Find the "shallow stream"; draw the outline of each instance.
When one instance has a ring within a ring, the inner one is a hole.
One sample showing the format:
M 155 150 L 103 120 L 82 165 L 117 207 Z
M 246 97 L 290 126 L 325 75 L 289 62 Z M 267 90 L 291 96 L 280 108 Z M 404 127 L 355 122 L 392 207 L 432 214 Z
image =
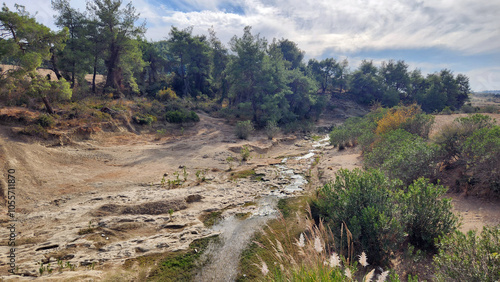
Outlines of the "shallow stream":
M 248 219 L 241 219 L 237 218 L 233 215 L 223 219 L 217 224 L 213 226 L 213 230 L 220 233 L 219 240 L 212 241 L 204 254 L 205 258 L 209 263 L 201 269 L 195 279 L 195 281 L 234 281 L 238 274 L 238 267 L 242 251 L 247 247 L 255 232 L 262 228 L 268 220 L 277 217 L 277 203 L 280 198 L 291 197 L 296 195 L 303 191 L 308 182 L 303 175 L 297 173 L 292 169 L 287 166 L 288 158 L 284 158 L 281 163 L 273 166 L 278 177 L 287 180 L 285 184 L 281 185 L 276 189 L 272 189 L 267 193 L 263 195 L 256 201 L 257 208 Z M 297 160 L 311 160 L 304 162 L 304 165 L 310 168 L 313 158 L 317 153 L 319 149 L 328 145 L 328 136 L 312 144 L 313 149 L 306 154 L 293 158 Z

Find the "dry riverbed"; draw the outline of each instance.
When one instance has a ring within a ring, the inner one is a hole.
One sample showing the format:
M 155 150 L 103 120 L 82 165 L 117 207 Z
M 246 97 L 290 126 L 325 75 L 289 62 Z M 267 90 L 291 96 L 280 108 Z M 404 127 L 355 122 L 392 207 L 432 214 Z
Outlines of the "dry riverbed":
M 270 140 L 258 134 L 249 140 L 239 140 L 234 137 L 233 128 L 223 120 L 201 115 L 201 122 L 177 131 L 176 137 L 163 137 L 152 134 L 134 134 L 127 131 L 100 132 L 88 138 L 76 139 L 65 137 L 64 141 L 51 144 L 22 141 L 11 127 L 0 126 L 0 161 L 3 165 L 2 186 L 6 191 L 7 171 L 15 168 L 16 186 L 16 271 L 29 277 L 23 278 L 8 275 L 9 266 L 6 256 L 0 257 L 0 277 L 6 280 L 31 279 L 40 275 L 40 263 L 49 263 L 55 271 L 44 270 L 42 277 L 45 281 L 104 279 L 110 273 L 116 272 L 127 260 L 151 254 L 185 250 L 193 240 L 212 236 L 225 231 L 205 227 L 202 216 L 215 211 L 222 211 L 223 218 L 242 213 L 257 217 L 266 213 L 257 200 L 270 195 L 286 195 L 306 193 L 330 179 L 339 168 L 353 169 L 362 166 L 359 148 L 350 148 L 340 152 L 328 145 L 295 135 L 283 136 Z M 476 203 L 455 194 L 454 199 L 456 210 L 463 213 L 465 220 L 474 220 L 474 227 L 497 223 L 500 212 L 497 205 L 487 209 L 482 200 Z M 1 206 L 0 252 L 8 255 L 9 221 L 6 205 Z M 250 160 L 242 162 L 240 151 L 244 145 L 250 149 Z M 295 188 L 296 175 L 315 181 L 299 184 L 305 191 Z M 62 273 L 56 272 L 58 260 L 68 266 Z M 280 167 L 286 158 L 286 169 Z M 72 272 L 69 265 L 75 266 Z M 131 273 L 129 279 L 137 274 Z

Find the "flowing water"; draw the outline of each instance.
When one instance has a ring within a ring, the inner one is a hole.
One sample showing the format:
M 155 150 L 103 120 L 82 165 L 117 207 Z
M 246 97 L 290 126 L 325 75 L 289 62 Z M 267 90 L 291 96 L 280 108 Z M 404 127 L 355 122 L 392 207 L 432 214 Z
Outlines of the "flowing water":
M 209 264 L 201 269 L 194 281 L 234 281 L 238 273 L 238 266 L 240 255 L 243 250 L 249 243 L 256 230 L 262 227 L 268 219 L 275 217 L 277 212 L 275 208 L 278 200 L 277 196 L 266 196 L 258 200 L 259 210 L 251 217 L 244 220 L 231 216 L 225 219 L 220 223 L 213 227 L 214 231 L 220 232 L 219 240 L 212 241 L 205 253 L 208 256 Z
M 274 166 L 280 178 L 287 180 L 287 184 L 283 185 L 277 189 L 270 190 L 268 194 L 264 195 L 257 200 L 257 205 L 258 209 L 247 219 L 239 219 L 233 216 L 229 216 L 213 227 L 213 231 L 220 232 L 219 240 L 212 241 L 204 254 L 205 258 L 209 263 L 201 269 L 195 279 L 195 281 L 234 281 L 238 274 L 238 267 L 241 253 L 248 245 L 255 232 L 264 226 L 268 219 L 276 218 L 277 212 L 276 206 L 279 198 L 291 196 L 304 190 L 304 186 L 308 183 L 304 177 L 293 170 L 287 167 L 288 158 L 284 158 L 282 163 Z M 310 166 L 313 157 L 317 152 L 318 149 L 327 145 L 328 136 L 312 144 L 313 149 L 303 156 L 295 157 L 296 160 L 303 160 L 312 159 L 305 165 Z

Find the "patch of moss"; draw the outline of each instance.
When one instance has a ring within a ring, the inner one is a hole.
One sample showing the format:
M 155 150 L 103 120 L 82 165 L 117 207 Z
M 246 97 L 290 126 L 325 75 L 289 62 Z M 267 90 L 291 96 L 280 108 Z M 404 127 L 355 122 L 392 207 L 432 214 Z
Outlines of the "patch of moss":
M 312 135 L 311 138 L 312 140 L 317 142 L 317 141 L 321 140 L 322 137 L 317 135 Z
M 248 213 L 236 213 L 235 216 L 237 219 L 243 220 L 248 218 L 253 214 L 250 212 L 246 212 Z
M 222 218 L 222 211 L 213 211 L 215 212 L 208 213 L 204 215 L 202 215 L 201 220 L 204 224 L 206 227 L 210 227 L 218 223 Z
M 316 156 L 313 163 L 312 162 L 311 166 L 314 167 L 317 165 L 318 165 L 318 164 L 320 160 L 320 156 Z
M 254 206 L 256 205 L 256 202 L 252 201 L 250 201 L 245 203 L 244 202 L 243 207 Z
M 231 177 L 232 179 L 247 178 L 253 176 L 257 175 L 256 174 L 255 170 L 251 169 L 246 170 L 238 171 L 231 173 Z
M 200 261 L 200 257 L 207 248 L 211 240 L 218 238 L 217 236 L 212 236 L 193 241 L 190 245 L 188 250 L 173 253 L 169 253 L 163 258 L 161 263 L 158 266 L 149 276 L 147 280 L 150 281 L 192 281 L 198 269 L 205 263 Z
M 81 229 L 78 231 L 78 235 L 84 235 L 94 233 L 96 229 L 94 228 L 88 227 L 90 228 L 85 228 Z

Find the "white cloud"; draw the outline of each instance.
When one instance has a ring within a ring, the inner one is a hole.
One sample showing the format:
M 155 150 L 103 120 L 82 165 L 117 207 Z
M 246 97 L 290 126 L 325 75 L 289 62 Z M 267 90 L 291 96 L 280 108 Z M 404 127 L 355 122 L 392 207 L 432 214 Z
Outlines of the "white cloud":
M 251 25 L 254 32 L 261 34 L 269 39 L 285 37 L 294 41 L 311 56 L 318 56 L 328 49 L 340 52 L 354 52 L 365 49 L 407 48 L 405 49 L 440 47 L 471 54 L 475 53 L 494 52 L 500 49 L 500 23 L 497 18 L 500 7 L 500 1 L 474 0 L 421 1 L 409 0 L 245 0 L 236 2 L 227 0 L 172 0 L 168 1 L 152 0 L 134 0 L 133 4 L 143 17 L 147 19 L 150 29 L 147 34 L 148 38 L 161 39 L 165 36 L 163 30 L 159 25 L 167 27 L 174 25 L 180 27 L 194 26 L 196 31 L 205 31 L 212 25 L 223 39 L 228 39 L 236 34 L 240 34 L 244 26 Z M 50 10 L 50 0 L 37 1 L 27 0 L 6 0 L 7 5 L 13 8 L 14 2 L 25 5 L 31 12 L 38 11 L 37 20 L 52 27 L 54 11 Z M 243 9 L 244 15 L 225 12 L 223 7 L 237 5 Z M 71 0 L 71 5 L 80 9 L 85 10 L 84 1 Z M 182 12 L 182 8 L 193 11 Z M 177 7 L 177 11 L 172 8 Z
M 4 2 L 11 11 L 15 11 L 15 3 L 24 6 L 29 13 L 36 16 L 37 21 L 50 28 L 55 28 L 54 19 L 55 12 L 51 8 L 51 4 L 50 0 L 42 1 L 18 0 L 3 0 L 2 7 Z
M 274 38 L 287 38 L 297 43 L 306 53 L 307 57 L 319 57 L 324 56 L 335 57 L 367 50 L 385 50 L 435 48 L 443 49 L 466 55 L 483 54 L 498 54 L 500 47 L 500 22 L 497 17 L 500 10 L 500 1 L 480 0 L 444 0 L 440 1 L 424 0 L 244 0 L 237 1 L 221 0 L 133 0 L 133 4 L 142 17 L 147 19 L 148 24 L 147 39 L 160 40 L 166 37 L 172 25 L 182 28 L 194 26 L 194 34 L 207 34 L 207 29 L 213 26 L 222 42 L 227 43 L 233 35 L 241 36 L 244 25 L 251 25 L 253 33 L 259 33 L 270 41 Z M 50 8 L 50 0 L 4 0 L 11 9 L 15 2 L 25 5 L 30 12 L 38 11 L 37 20 L 54 29 L 53 12 Z M 478 71 L 470 74 L 481 82 L 476 85 L 491 85 L 500 88 L 497 74 L 485 75 Z M 85 10 L 85 1 L 71 0 L 71 5 Z M 231 7 L 240 7 L 243 14 L 231 13 Z M 425 57 L 423 62 L 415 62 L 415 64 L 425 64 Z M 471 67 L 462 66 L 463 70 Z
M 463 73 L 470 78 L 471 87 L 474 91 L 495 90 L 500 90 L 500 67 L 492 67 L 490 68 L 482 68 L 473 70 Z
M 216 6 L 225 5 L 223 0 L 210 5 L 205 1 L 188 1 L 190 5 L 209 9 L 201 12 L 178 12 L 163 18 L 166 23 L 182 26 L 207 26 L 216 25 L 220 27 L 215 29 L 220 33 L 229 33 L 235 30 L 240 30 L 246 25 L 252 25 L 255 32 L 259 32 L 270 39 L 284 37 L 295 41 L 313 56 L 323 53 L 328 47 L 341 52 L 353 52 L 364 49 L 443 47 L 468 53 L 492 52 L 500 49 L 499 26 L 495 11 L 500 11 L 500 1 L 473 1 L 469 0 L 451 1 L 437 1 L 423 2 L 399 0 L 380 0 L 376 1 L 356 0 L 340 0 L 336 1 L 320 0 L 276 0 L 272 1 L 254 0 L 245 0 L 239 3 L 244 7 L 245 15 L 240 15 L 214 10 Z

